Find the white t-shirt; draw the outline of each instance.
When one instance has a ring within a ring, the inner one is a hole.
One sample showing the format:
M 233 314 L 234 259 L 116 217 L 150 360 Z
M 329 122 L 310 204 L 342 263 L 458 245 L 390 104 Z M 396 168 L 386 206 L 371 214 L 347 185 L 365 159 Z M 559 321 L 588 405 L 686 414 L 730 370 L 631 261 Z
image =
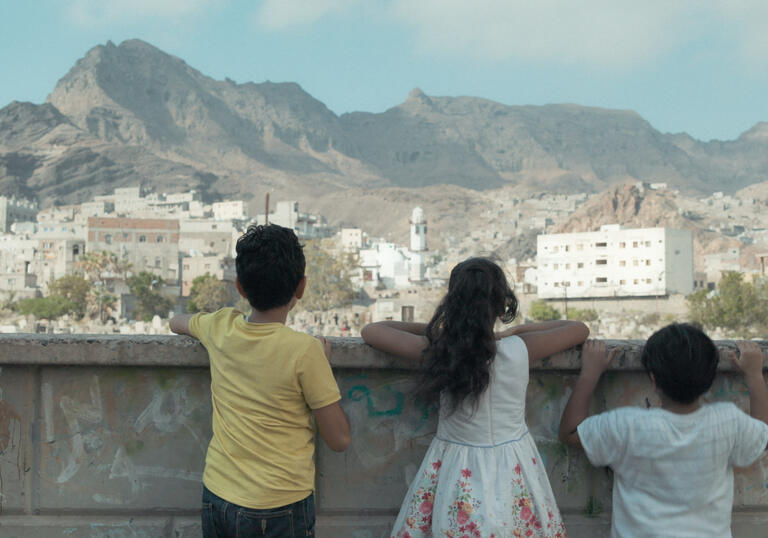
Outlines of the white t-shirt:
M 612 537 L 671 537 L 680 538 L 729 537 L 733 499 L 733 466 L 748 466 L 762 455 L 768 444 L 768 425 L 750 417 L 729 401 L 704 405 L 691 414 L 677 414 L 661 409 L 621 408 L 590 417 L 578 425 L 578 434 L 589 461 L 596 466 L 609 466 L 614 470 Z

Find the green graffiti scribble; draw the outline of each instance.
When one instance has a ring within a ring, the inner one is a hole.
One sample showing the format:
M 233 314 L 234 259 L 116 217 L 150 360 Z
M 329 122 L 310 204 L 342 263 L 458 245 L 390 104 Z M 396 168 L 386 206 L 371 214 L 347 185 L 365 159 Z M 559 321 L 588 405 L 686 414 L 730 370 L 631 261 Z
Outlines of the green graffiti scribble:
M 600 515 L 603 511 L 603 507 L 599 500 L 594 496 L 590 496 L 587 502 L 585 507 L 584 514 L 588 517 L 596 517 Z
M 361 401 L 365 396 L 367 411 L 369 417 L 393 416 L 401 415 L 403 410 L 404 400 L 404 395 L 402 392 L 393 390 L 390 386 L 385 386 L 384 390 L 389 392 L 394 397 L 395 403 L 392 408 L 383 410 L 377 410 L 370 393 L 370 389 L 364 385 L 357 385 L 350 388 L 348 392 L 348 399 L 354 401 Z

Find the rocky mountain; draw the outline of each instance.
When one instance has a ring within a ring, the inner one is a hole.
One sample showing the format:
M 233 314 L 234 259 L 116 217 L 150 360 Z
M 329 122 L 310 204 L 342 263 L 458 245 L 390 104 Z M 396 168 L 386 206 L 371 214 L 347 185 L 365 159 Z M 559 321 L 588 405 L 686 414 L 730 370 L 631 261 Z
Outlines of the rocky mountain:
M 479 191 L 515 184 L 521 191 L 596 192 L 625 181 L 663 181 L 686 192 L 732 192 L 768 178 L 768 123 L 759 123 L 736 140 L 700 142 L 684 134 L 661 134 L 635 112 L 582 107 L 577 105 L 509 106 L 475 97 L 435 97 L 415 89 L 403 103 L 379 114 L 359 112 L 338 116 L 294 83 L 216 81 L 147 43 L 131 39 L 116 46 L 110 42 L 90 49 L 60 80 L 44 105 L 13 103 L 0 111 L 0 192 L 37 196 L 44 206 L 54 200 L 75 201 L 121 186 L 141 182 L 163 191 L 197 188 L 211 198 L 232 197 L 261 199 L 263 192 L 298 198 L 315 211 L 324 204 L 317 199 L 350 189 L 397 188 L 411 189 L 447 184 Z

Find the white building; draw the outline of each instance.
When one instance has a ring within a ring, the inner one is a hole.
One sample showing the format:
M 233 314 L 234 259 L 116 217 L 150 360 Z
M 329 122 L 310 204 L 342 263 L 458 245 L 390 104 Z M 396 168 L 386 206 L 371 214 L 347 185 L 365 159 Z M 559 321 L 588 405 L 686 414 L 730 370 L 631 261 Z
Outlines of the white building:
M 341 247 L 346 252 L 356 252 L 363 248 L 363 231 L 359 228 L 342 228 L 340 234 Z
M 212 206 L 213 218 L 216 220 L 242 220 L 247 218 L 247 214 L 245 202 L 241 200 L 235 201 L 228 201 L 213 203 Z
M 257 215 L 254 220 L 257 224 L 262 224 L 268 220 L 270 223 L 293 229 L 299 238 L 308 239 L 327 237 L 332 235 L 324 217 L 300 212 L 298 201 L 280 201 L 276 203 L 275 211 L 269 214 L 267 219 L 265 215 L 261 214 Z
M 693 243 L 690 231 L 661 228 L 625 229 L 618 225 L 606 225 L 596 232 L 538 235 L 537 240 L 537 293 L 540 298 L 573 298 L 651 296 L 660 296 L 674 293 L 689 294 L 694 290 Z
M 426 266 L 427 240 L 427 222 L 425 219 L 423 209 L 419 207 L 415 207 L 412 212 L 412 216 L 410 222 L 410 237 L 409 268 L 409 280 L 412 282 L 422 282 L 425 280 Z
M 37 203 L 23 199 L 18 199 L 11 197 L 0 196 L 0 232 L 4 233 L 9 231 L 12 223 L 26 221 L 35 221 L 38 211 Z

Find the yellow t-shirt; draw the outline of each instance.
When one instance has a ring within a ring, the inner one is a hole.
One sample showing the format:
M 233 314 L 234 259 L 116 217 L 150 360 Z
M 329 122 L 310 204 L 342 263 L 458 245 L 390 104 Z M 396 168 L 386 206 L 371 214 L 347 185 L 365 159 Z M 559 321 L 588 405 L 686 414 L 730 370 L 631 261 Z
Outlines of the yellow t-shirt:
M 311 410 L 329 405 L 340 400 L 340 393 L 320 343 L 310 335 L 294 331 L 280 323 L 248 323 L 243 314 L 231 308 L 225 308 L 213 313 L 201 313 L 192 317 L 189 324 L 190 331 L 206 348 L 210 357 L 213 435 L 208 448 L 203 479 L 205 486 L 215 494 L 235 504 L 250 508 L 263 509 L 284 506 L 306 498 L 314 489 L 314 423 Z

